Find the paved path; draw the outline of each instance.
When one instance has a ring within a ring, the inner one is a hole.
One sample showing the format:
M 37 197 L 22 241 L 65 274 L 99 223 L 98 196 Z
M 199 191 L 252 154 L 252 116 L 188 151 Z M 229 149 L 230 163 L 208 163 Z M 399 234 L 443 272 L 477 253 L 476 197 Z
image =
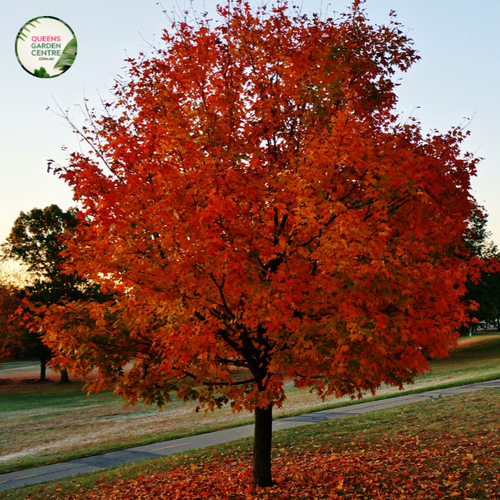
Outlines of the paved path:
M 224 443 L 253 435 L 253 424 L 169 441 L 162 442 L 59 463 L 0 475 L 0 491 L 59 479 L 80 474 L 98 471 L 110 467 L 137 461 L 161 457 L 185 451 Z M 353 416 L 378 410 L 400 406 L 430 399 L 465 393 L 487 388 L 500 388 L 500 380 L 478 383 L 446 389 L 434 390 L 423 393 L 411 395 L 405 395 L 377 401 L 366 402 L 353 405 L 315 412 L 309 414 L 275 420 L 273 424 L 273 431 L 304 425 L 308 425 L 345 417 Z

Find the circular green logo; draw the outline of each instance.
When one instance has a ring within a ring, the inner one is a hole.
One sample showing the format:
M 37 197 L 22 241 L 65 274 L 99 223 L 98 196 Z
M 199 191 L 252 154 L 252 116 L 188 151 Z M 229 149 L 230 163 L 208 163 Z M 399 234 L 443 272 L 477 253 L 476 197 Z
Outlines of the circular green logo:
M 61 75 L 71 67 L 75 60 L 77 52 L 77 40 L 71 28 L 64 22 L 57 18 L 49 16 L 33 18 L 23 26 L 16 37 L 15 49 L 17 58 L 22 67 L 29 73 L 40 78 L 52 78 Z

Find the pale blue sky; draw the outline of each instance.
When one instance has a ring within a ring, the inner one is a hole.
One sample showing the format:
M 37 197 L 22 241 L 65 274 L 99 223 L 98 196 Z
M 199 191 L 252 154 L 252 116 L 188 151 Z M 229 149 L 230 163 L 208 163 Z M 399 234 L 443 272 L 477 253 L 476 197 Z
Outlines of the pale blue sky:
M 125 3 L 117 0 L 87 0 L 83 2 L 69 2 L 65 0 L 19 0 L 15 2 L 2 0 L 0 42 L 3 48 L 0 111 L 0 241 L 4 240 L 19 212 L 55 203 L 66 209 L 72 204 L 70 189 L 54 176 L 46 172 L 47 160 L 51 158 L 64 164 L 68 155 L 60 149 L 64 145 L 70 152 L 79 148 L 78 140 L 61 118 L 46 108 L 56 109 L 54 100 L 78 121 L 80 117 L 77 105 L 81 105 L 85 96 L 91 106 L 99 106 L 99 94 L 106 98 L 115 76 L 122 73 L 125 58 L 149 50 L 148 44 L 159 43 L 162 29 L 170 23 L 162 10 L 169 12 L 190 3 L 148 0 Z M 405 116 L 411 115 L 420 119 L 424 130 L 438 129 L 441 133 L 474 117 L 468 128 L 472 134 L 465 144 L 466 149 L 484 158 L 473 184 L 476 199 L 487 208 L 494 240 L 500 244 L 500 146 L 500 2 L 483 0 L 367 0 L 365 4 L 370 20 L 378 24 L 387 23 L 389 10 L 394 9 L 422 58 L 403 78 L 398 91 L 399 99 L 398 109 Z M 62 76 L 52 79 L 39 79 L 31 76 L 20 67 L 15 57 L 14 42 L 18 31 L 28 20 L 41 15 L 59 17 L 71 26 L 78 40 L 78 54 L 75 64 Z M 344 11 L 349 0 L 325 2 L 310 0 L 301 4 L 305 13 Z M 214 13 L 216 1 L 193 0 L 192 5 L 197 11 Z

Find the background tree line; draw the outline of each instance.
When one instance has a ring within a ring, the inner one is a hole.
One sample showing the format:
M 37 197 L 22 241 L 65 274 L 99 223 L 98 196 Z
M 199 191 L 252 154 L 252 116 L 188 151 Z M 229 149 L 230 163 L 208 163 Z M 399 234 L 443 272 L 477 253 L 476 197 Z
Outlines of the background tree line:
M 78 223 L 75 210 L 71 209 L 64 211 L 56 205 L 51 205 L 43 209 L 35 208 L 27 213 L 20 212 L 7 239 L 1 246 L 1 257 L 3 261 L 15 261 L 23 265 L 26 280 L 23 285 L 4 278 L 0 283 L 0 356 L 40 360 L 40 381 L 46 381 L 46 366 L 52 357 L 52 351 L 43 341 L 44 333 L 37 310 L 39 306 L 61 303 L 65 301 L 102 300 L 106 297 L 101 292 L 99 286 L 81 277 L 76 272 L 64 272 L 65 263 L 68 258 L 64 253 L 64 235 L 72 232 Z M 61 373 L 61 382 L 69 382 L 68 372 L 64 369 Z
M 466 282 L 467 292 L 464 297 L 465 302 L 474 301 L 477 305 L 477 309 L 469 311 L 471 320 L 469 328 L 465 327 L 461 328 L 461 335 L 468 335 L 471 328 L 475 332 L 478 328 L 478 324 L 483 323 L 487 325 L 493 325 L 500 331 L 500 273 L 482 269 L 480 279 L 477 281 L 470 279 Z M 500 259 L 500 252 L 497 246 L 491 239 L 491 233 L 487 231 L 487 226 L 488 214 L 482 209 L 479 206 L 471 215 L 470 219 L 469 230 L 465 237 L 466 244 L 472 254 L 477 256 L 486 261 L 492 261 Z

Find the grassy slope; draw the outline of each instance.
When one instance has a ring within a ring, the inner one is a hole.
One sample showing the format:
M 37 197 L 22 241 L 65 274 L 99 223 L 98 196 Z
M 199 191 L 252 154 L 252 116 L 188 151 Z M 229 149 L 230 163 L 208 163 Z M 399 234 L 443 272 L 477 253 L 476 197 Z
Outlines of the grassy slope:
M 192 412 L 192 406 L 175 400 L 165 413 L 142 405 L 125 409 L 121 400 L 108 392 L 86 397 L 81 391 L 81 383 L 67 386 L 52 384 L 41 386 L 10 386 L 0 388 L 0 445 L 3 450 L 0 460 L 0 472 L 39 465 L 165 439 L 169 439 L 249 422 L 248 414 L 231 414 L 229 410 L 220 411 L 206 417 Z M 409 391 L 420 391 L 430 387 L 455 385 L 474 380 L 488 379 L 500 377 L 500 334 L 461 339 L 459 347 L 452 352 L 450 359 L 432 362 L 432 372 L 418 378 L 414 385 L 409 387 Z M 338 401 L 333 398 L 322 403 L 314 396 L 289 386 L 287 390 L 288 402 L 280 415 L 309 412 L 315 409 L 349 404 L 348 400 Z M 402 394 L 393 388 L 382 388 L 378 397 Z M 61 446 L 55 449 L 51 446 L 55 442 L 60 442 Z

